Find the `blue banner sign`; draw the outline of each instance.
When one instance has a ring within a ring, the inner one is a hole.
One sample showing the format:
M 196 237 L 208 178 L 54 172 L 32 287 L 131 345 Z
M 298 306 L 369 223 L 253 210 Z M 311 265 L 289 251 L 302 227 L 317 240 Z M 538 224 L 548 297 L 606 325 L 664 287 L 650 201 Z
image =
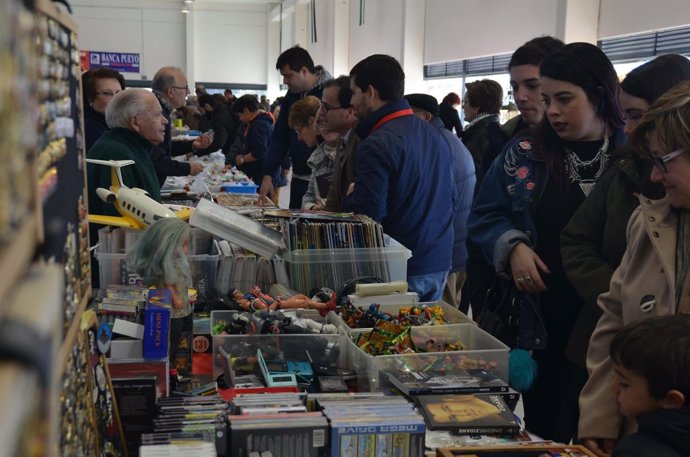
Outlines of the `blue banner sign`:
M 133 73 L 140 73 L 140 54 L 136 53 L 102 52 L 104 51 L 85 51 L 88 55 L 88 62 L 89 68 L 100 67 L 109 68 L 120 72 Z

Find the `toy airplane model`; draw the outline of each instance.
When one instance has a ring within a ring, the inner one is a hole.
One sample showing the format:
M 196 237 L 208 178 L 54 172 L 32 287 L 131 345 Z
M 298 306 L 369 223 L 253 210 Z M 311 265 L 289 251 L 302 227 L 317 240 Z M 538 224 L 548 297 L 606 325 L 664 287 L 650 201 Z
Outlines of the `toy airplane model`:
M 112 167 L 111 174 L 112 183 L 109 189 L 97 188 L 96 192 L 99 198 L 105 202 L 114 204 L 121 217 L 89 214 L 89 222 L 99 224 L 142 229 L 163 218 L 178 217 L 185 220 L 189 219 L 190 212 L 188 208 L 175 212 L 149 197 L 148 192 L 139 188 L 130 188 L 124 185 L 120 169 L 135 163 L 131 160 L 105 160 L 87 159 L 87 162 Z

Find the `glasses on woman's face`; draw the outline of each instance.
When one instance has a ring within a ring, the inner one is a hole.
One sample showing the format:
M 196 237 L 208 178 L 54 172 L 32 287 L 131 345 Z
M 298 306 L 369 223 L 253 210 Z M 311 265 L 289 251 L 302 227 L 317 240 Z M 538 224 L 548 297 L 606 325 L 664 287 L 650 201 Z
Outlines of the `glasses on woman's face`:
M 102 96 L 106 98 L 111 98 L 115 95 L 120 94 L 118 93 L 123 92 L 120 90 L 116 91 L 112 91 L 106 90 L 108 91 L 96 92 L 94 93 L 97 95 Z
M 686 150 L 682 149 L 677 149 L 667 154 L 660 156 L 656 156 L 652 155 L 651 159 L 654 165 L 663 173 L 667 173 L 668 171 L 666 163 L 672 160 L 682 154 Z

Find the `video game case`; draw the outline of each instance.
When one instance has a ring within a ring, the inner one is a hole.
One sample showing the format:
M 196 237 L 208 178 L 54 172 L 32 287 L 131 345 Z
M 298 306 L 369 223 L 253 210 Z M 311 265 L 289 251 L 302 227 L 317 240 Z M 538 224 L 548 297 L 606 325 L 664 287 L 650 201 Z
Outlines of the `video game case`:
M 450 394 L 446 395 L 422 395 L 415 397 L 419 409 L 423 414 L 429 430 L 447 430 L 457 434 L 514 435 L 519 433 L 521 428 L 516 418 L 508 407 L 500 394 Z
M 415 419 L 394 421 L 387 418 L 380 419 L 374 416 L 368 421 L 331 421 L 331 452 L 330 457 L 349 457 L 355 455 L 373 456 L 392 455 L 403 457 L 422 457 L 424 453 L 424 437 L 426 429 L 423 418 L 419 415 Z
M 249 453 L 255 451 L 259 452 L 270 451 L 274 457 L 321 457 L 325 452 L 328 441 L 328 423 L 325 417 L 311 419 L 306 423 L 299 422 L 281 421 L 270 423 L 230 423 L 230 457 L 248 457 Z
M 153 432 L 153 420 L 156 413 L 156 396 L 157 380 L 155 376 L 146 376 L 142 377 L 112 378 L 113 391 L 116 399 L 123 428 L 128 455 L 135 457 L 138 453 L 139 442 L 142 434 Z
M 403 393 L 408 396 L 434 394 L 467 393 L 501 393 L 509 391 L 509 386 L 501 378 L 482 369 L 474 369 L 447 371 L 428 370 L 424 371 L 410 371 L 392 368 L 386 369 L 385 373 L 392 384 Z

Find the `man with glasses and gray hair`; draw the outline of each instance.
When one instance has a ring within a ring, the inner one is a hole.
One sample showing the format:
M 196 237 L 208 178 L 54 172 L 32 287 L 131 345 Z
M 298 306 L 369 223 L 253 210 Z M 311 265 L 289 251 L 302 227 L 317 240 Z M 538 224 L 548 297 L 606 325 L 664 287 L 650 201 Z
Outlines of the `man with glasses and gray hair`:
M 88 152 L 87 157 L 91 159 L 106 160 L 134 160 L 134 164 L 121 169 L 123 184 L 131 188 L 139 188 L 147 191 L 151 198 L 160 202 L 160 188 L 150 156 L 153 147 L 162 143 L 168 123 L 156 97 L 145 89 L 131 88 L 113 96 L 105 111 L 106 121 L 110 130 L 104 133 Z M 110 167 L 92 164 L 88 164 L 87 169 L 89 212 L 93 214 L 119 216 L 114 205 L 103 202 L 96 194 L 96 188 L 110 188 L 112 179 Z
M 190 93 L 186 76 L 180 68 L 169 66 L 158 70 L 152 81 L 152 89 L 160 104 L 167 122 L 165 129 L 164 141 L 153 150 L 151 156 L 161 187 L 167 176 L 182 176 L 195 175 L 203 170 L 203 165 L 197 162 L 180 162 L 172 159 L 172 157 L 191 154 L 196 150 L 205 149 L 212 141 L 210 135 L 203 135 L 193 141 L 172 141 L 171 132 L 171 111 L 186 106 L 186 96 Z

